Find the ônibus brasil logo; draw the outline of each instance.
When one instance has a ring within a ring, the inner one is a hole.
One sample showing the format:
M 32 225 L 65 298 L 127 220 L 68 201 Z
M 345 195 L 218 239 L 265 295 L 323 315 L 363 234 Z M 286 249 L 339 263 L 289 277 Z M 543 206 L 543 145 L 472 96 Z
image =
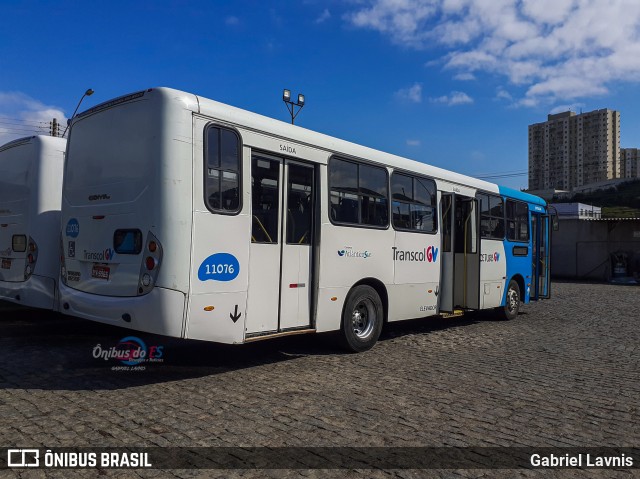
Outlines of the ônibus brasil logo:
M 392 247 L 394 261 L 430 262 L 436 262 L 439 250 L 434 246 L 429 246 L 421 250 L 416 251 L 414 250 L 400 250 L 396 247 Z

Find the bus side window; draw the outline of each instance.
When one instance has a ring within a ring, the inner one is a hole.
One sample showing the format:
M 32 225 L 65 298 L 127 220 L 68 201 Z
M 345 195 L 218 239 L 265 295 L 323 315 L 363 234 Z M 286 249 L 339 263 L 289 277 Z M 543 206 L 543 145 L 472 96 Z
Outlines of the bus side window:
M 426 178 L 416 177 L 394 171 L 391 176 L 393 225 L 395 229 L 434 233 L 437 229 L 436 188 L 434 181 Z
M 205 203 L 211 212 L 236 213 L 240 211 L 240 196 L 239 192 L 240 178 L 240 139 L 237 133 L 233 130 L 211 126 L 205 128 Z
M 330 212 L 332 221 L 340 223 L 379 227 L 387 227 L 389 222 L 388 207 L 388 184 L 387 172 L 385 168 L 357 162 L 332 158 L 329 164 L 330 186 Z
M 527 204 L 522 202 L 510 200 L 508 199 L 506 203 L 507 233 L 507 239 L 512 241 L 527 242 L 529 241 L 529 214 Z
M 504 240 L 504 203 L 501 197 L 479 192 L 476 196 L 478 200 L 480 208 L 480 217 L 481 219 L 480 230 L 482 238 Z

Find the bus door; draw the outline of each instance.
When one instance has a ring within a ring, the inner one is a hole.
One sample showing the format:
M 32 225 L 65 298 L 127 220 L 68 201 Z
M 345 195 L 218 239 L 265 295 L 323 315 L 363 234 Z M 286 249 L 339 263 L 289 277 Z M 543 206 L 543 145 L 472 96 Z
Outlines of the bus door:
M 443 243 L 442 248 L 443 270 L 441 291 L 442 295 L 440 309 L 444 312 L 451 312 L 457 309 L 479 309 L 480 301 L 480 253 L 479 214 L 478 201 L 474 198 L 452 194 L 443 194 L 441 203 L 443 220 Z
M 453 207 L 455 194 L 442 192 L 440 205 L 441 209 L 441 256 L 442 260 L 441 265 L 442 266 L 439 299 L 439 312 L 451 313 L 454 309 L 454 266 L 455 256 L 453 250 L 454 234 Z
M 252 198 L 252 230 L 250 252 L 248 300 L 246 327 L 246 335 L 257 335 L 311 327 L 311 310 L 312 247 L 315 199 L 314 194 L 314 167 L 307 164 L 255 153 L 251 160 Z
M 550 241 L 551 237 L 550 220 L 550 215 L 531 212 L 532 240 L 532 262 L 533 288 L 531 292 L 531 300 L 545 299 L 550 297 L 550 276 L 549 272 L 550 262 Z

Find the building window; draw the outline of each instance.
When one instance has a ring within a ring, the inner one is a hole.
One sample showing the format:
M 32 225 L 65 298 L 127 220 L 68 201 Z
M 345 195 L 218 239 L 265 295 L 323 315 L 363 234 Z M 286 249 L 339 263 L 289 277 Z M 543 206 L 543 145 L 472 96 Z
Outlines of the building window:
M 205 143 L 204 147 L 205 159 L 205 203 L 211 212 L 236 213 L 240 211 L 240 195 L 241 145 L 239 135 L 233 130 L 209 125 L 205 130 Z
M 482 193 L 475 195 L 479 202 L 480 210 L 480 224 L 481 238 L 503 240 L 505 235 L 504 220 L 504 203 L 502 198 L 498 196 Z
M 392 207 L 392 219 L 394 228 L 398 230 L 404 230 L 433 233 L 437 230 L 436 187 L 434 180 L 394 172 L 391 177 Z
M 388 226 L 389 222 L 388 211 L 389 207 L 388 194 L 388 174 L 385 168 L 375 166 L 354 161 L 332 158 L 329 164 L 330 196 L 330 213 L 332 222 L 383 228 Z
M 506 204 L 507 240 L 516 241 L 528 242 L 529 238 L 529 221 L 528 207 L 526 203 L 507 199 Z

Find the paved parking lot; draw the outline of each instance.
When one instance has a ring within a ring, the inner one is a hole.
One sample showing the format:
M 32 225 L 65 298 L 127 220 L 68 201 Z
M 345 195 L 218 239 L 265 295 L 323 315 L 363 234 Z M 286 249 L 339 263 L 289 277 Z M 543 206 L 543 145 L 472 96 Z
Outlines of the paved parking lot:
M 361 354 L 344 354 L 333 346 L 333 336 L 303 336 L 241 346 L 231 346 L 185 341 L 134 333 L 150 345 L 163 345 L 163 363 L 149 364 L 145 371 L 112 371 L 113 361 L 93 358 L 94 346 L 111 347 L 131 332 L 58 315 L 10 308 L 0 304 L 0 445 L 29 447 L 100 446 L 514 446 L 640 447 L 640 288 L 599 284 L 554 283 L 552 300 L 526 306 L 516 321 L 500 322 L 485 314 L 447 320 L 437 319 L 405 322 L 388 327 L 374 350 Z M 503 471 L 495 470 L 423 471 L 321 470 L 299 471 L 135 471 L 140 477 L 232 477 L 515 477 L 634 477 L 634 471 Z M 19 477 L 69 477 L 70 471 L 22 471 Z M 100 471 L 107 477 L 132 477 L 133 471 Z M 76 471 L 76 476 L 94 477 L 95 471 Z

